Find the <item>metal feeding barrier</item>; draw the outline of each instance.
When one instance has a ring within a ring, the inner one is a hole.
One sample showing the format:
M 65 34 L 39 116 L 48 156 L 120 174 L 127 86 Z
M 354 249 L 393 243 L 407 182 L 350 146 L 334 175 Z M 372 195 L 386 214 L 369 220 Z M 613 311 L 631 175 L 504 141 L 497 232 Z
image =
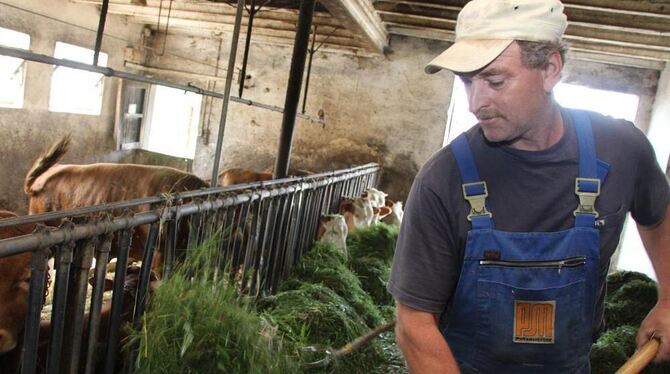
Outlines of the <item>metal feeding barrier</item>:
M 119 356 L 119 344 L 122 322 L 131 323 L 135 329 L 140 328 L 155 254 L 162 255 L 162 279 L 170 276 L 179 260 L 191 249 L 218 236 L 216 244 L 221 263 L 229 265 L 231 281 L 246 296 L 270 295 L 303 253 L 310 248 L 316 237 L 320 215 L 337 211 L 342 196 L 356 196 L 367 188 L 376 186 L 380 168 L 376 163 L 299 178 L 295 177 L 234 186 L 218 187 L 158 197 L 150 197 L 109 204 L 0 220 L 0 229 L 29 223 L 38 225 L 32 234 L 0 240 L 0 258 L 32 252 L 28 311 L 23 336 L 21 364 L 21 373 L 98 373 L 133 372 L 137 346 Z M 132 306 L 124 305 L 124 288 L 131 244 L 140 229 L 147 233 L 143 256 Z M 50 270 L 48 264 L 50 257 L 54 260 L 55 275 L 51 315 L 48 334 L 41 333 L 40 322 Z M 113 256 L 117 258 L 111 302 L 103 313 L 104 282 L 109 260 Z M 87 315 L 86 311 L 88 282 L 91 271 L 95 276 Z M 107 330 L 101 329 L 102 319 L 109 321 Z M 57 228 L 46 224 L 58 222 Z

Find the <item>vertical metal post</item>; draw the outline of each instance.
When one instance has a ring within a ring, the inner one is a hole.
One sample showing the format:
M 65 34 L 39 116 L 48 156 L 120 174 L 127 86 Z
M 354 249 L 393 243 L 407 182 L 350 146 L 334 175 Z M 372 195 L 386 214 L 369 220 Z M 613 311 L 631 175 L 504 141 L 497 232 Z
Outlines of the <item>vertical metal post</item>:
M 86 351 L 86 361 L 84 374 L 92 374 L 95 370 L 96 347 L 98 343 L 98 337 L 100 332 L 101 310 L 103 299 L 105 277 L 111 249 L 113 234 L 108 234 L 102 237 L 102 243 L 98 243 L 95 254 L 96 258 L 95 281 L 92 292 L 89 315 L 88 326 L 88 344 L 85 345 Z
M 248 59 L 249 52 L 250 48 L 250 43 L 254 18 L 256 12 L 255 5 L 255 0 L 251 0 L 250 4 L 249 15 L 245 45 L 244 55 L 243 60 L 242 66 L 239 78 L 240 83 L 239 88 L 239 97 L 242 98 L 246 76 L 246 70 Z
M 124 286 L 126 273 L 128 262 L 128 256 L 132 235 L 132 228 L 121 231 L 119 235 L 117 254 L 117 262 L 114 281 L 111 310 L 109 318 L 109 322 L 107 338 L 107 343 L 105 357 L 105 363 L 104 374 L 112 374 L 116 372 L 116 359 L 118 347 L 118 342 L 122 319 L 124 296 Z
M 106 20 L 108 9 L 109 4 L 109 0 L 103 0 L 101 11 L 96 39 L 95 48 L 94 52 L 93 65 L 97 66 L 98 64 L 99 55 L 101 47 L 103 36 Z
M 245 0 L 238 0 L 235 22 L 232 37 L 228 67 L 223 100 L 222 108 L 220 116 L 220 122 L 218 132 L 217 142 L 211 180 L 211 187 L 216 187 L 218 184 L 218 172 L 225 128 L 227 116 L 228 106 L 230 99 L 230 94 L 234 71 L 240 30 Z
M 45 249 L 39 249 L 34 252 L 31 257 L 31 275 L 29 293 L 29 305 L 28 312 L 25 323 L 24 344 L 23 348 L 21 374 L 31 374 L 37 372 L 40 315 L 43 304 L 48 268 L 48 262 L 49 248 Z
M 279 142 L 279 147 L 274 172 L 274 178 L 283 178 L 287 176 L 288 171 L 292 140 L 300 94 L 309 40 L 309 35 L 311 27 L 316 0 L 302 0 L 301 4 L 289 77 L 283 115 L 282 126 Z
M 69 286 L 70 270 L 73 259 L 73 253 L 74 243 L 66 243 L 60 246 L 57 258 L 56 283 L 54 290 L 54 294 L 51 317 L 51 332 L 48 351 L 47 368 L 47 373 L 56 373 L 60 372 L 60 364 L 64 329 L 67 295 L 69 292 Z
M 305 114 L 306 110 L 306 104 L 308 92 L 311 73 L 311 69 L 314 55 L 316 53 L 315 44 L 317 33 L 317 27 L 315 24 L 313 34 L 311 48 L 307 51 L 309 51 L 309 61 L 307 67 L 307 71 L 304 91 L 303 96 L 303 100 L 301 113 Z

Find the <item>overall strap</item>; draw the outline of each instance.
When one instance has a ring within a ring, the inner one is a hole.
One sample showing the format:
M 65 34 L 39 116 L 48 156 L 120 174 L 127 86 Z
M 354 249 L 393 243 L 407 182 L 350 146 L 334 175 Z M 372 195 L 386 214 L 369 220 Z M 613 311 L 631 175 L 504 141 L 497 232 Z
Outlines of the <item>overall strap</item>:
M 595 208 L 596 198 L 600 195 L 601 180 L 598 176 L 603 174 L 599 171 L 599 164 L 596 158 L 595 145 L 590 119 L 586 111 L 581 110 L 571 109 L 570 112 L 574 122 L 578 142 L 579 152 L 579 174 L 575 181 L 575 193 L 579 199 L 579 203 L 578 208 L 574 211 L 576 227 L 595 227 L 595 220 L 599 215 Z
M 459 170 L 461 176 L 463 195 L 470 205 L 470 212 L 466 218 L 472 222 L 472 229 L 488 229 L 492 228 L 492 214 L 486 208 L 486 199 L 488 192 L 486 182 L 481 181 L 468 141 L 464 133 L 456 138 L 451 144 L 452 151 L 455 157 Z

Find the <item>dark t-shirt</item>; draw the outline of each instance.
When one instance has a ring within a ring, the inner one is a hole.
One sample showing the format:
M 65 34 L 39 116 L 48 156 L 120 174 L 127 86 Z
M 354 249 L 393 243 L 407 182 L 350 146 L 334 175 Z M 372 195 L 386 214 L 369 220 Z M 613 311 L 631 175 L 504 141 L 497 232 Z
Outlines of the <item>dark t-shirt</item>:
M 466 218 L 470 208 L 462 196 L 461 179 L 451 147 L 446 146 L 435 154 L 422 168 L 416 177 L 408 198 L 394 257 L 388 290 L 399 302 L 418 310 L 443 314 L 447 309 L 459 278 L 470 223 Z M 578 145 L 573 121 L 567 110 L 561 109 L 565 127 L 564 135 L 558 143 L 543 151 L 523 151 L 486 141 L 478 125 L 466 132 L 482 180 L 486 181 L 489 193 L 487 205 L 493 214 L 495 228 L 502 231 L 523 232 L 554 232 L 574 227 L 574 212 L 579 202 L 574 190 L 578 169 Z M 655 160 L 655 154 L 645 135 L 630 122 L 606 117 L 596 113 L 590 113 L 598 159 L 611 164 L 608 176 L 597 199 L 596 208 L 600 215 L 596 222 L 600 232 L 600 275 L 601 283 L 595 328 L 600 325 L 605 290 L 604 280 L 608 270 L 610 258 L 618 244 L 626 213 L 630 211 L 636 222 L 642 225 L 654 225 L 662 221 L 670 196 L 668 181 Z

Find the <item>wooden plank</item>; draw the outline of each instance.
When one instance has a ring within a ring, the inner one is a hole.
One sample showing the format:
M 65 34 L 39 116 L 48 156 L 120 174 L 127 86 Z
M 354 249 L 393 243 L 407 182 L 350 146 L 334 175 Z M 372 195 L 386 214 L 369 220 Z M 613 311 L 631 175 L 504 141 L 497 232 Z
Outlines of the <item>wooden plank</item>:
M 347 28 L 351 30 L 368 46 L 371 51 L 382 53 L 389 48 L 388 42 L 389 36 L 381 21 L 380 17 L 376 14 L 374 9 L 367 0 L 320 0 L 321 4 L 325 6 L 332 15 L 340 20 Z

